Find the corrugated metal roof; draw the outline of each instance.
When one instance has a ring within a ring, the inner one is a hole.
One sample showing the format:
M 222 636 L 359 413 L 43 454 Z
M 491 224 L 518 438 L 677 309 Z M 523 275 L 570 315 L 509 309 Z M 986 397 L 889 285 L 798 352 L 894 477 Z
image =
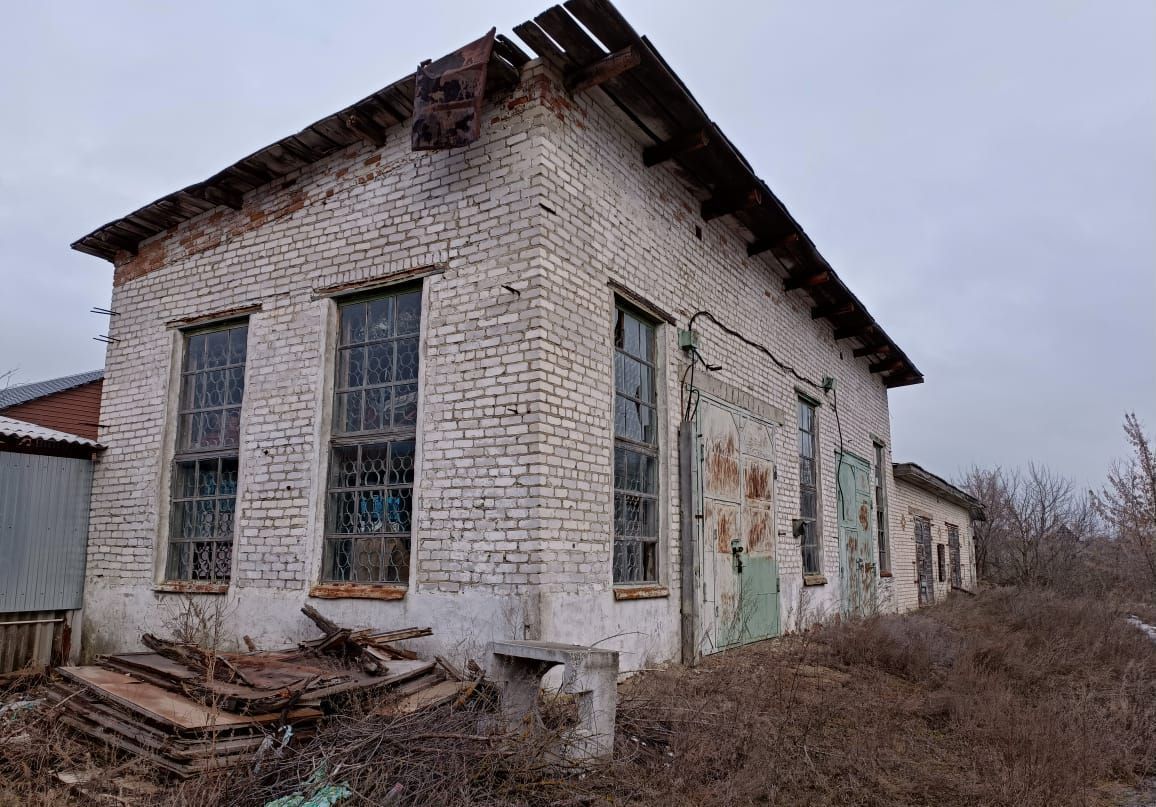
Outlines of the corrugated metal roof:
M 104 375 L 104 369 L 98 369 L 77 374 L 10 387 L 0 390 L 0 410 L 15 406 L 53 394 L 102 379 Z
M 102 448 L 101 444 L 79 436 L 0 415 L 0 438 L 63 443 L 94 448 Z

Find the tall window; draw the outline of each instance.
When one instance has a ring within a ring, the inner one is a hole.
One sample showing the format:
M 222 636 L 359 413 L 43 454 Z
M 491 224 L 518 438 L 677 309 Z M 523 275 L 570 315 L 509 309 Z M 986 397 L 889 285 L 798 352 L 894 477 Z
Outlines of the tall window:
M 951 569 L 951 585 L 957 588 L 962 588 L 962 576 L 960 550 L 959 529 L 957 525 L 947 524 L 949 556 Z
M 635 583 L 658 582 L 658 477 L 655 360 L 655 327 L 627 310 L 617 308 L 615 329 L 614 518 L 613 575 L 614 583 Z
M 412 524 L 412 494 L 414 481 L 421 308 L 421 291 L 413 289 L 341 305 L 334 391 L 334 419 L 330 455 L 322 576 L 326 582 L 408 583 Z
M 800 517 L 804 525 L 804 533 L 801 542 L 804 575 L 816 575 L 821 573 L 821 565 L 818 538 L 818 524 L 817 427 L 815 406 L 804 399 L 798 400 L 799 433 Z
M 178 429 L 172 481 L 167 579 L 224 582 L 230 578 L 238 472 L 238 449 L 246 357 L 247 323 L 239 323 L 185 335 L 178 415 Z
M 946 582 L 946 576 L 945 548 L 943 544 L 936 544 L 937 556 L 937 562 L 938 582 Z
M 885 467 L 886 455 L 884 446 L 875 442 L 875 476 L 876 526 L 880 573 L 887 573 L 891 571 L 887 529 L 887 507 L 885 483 Z

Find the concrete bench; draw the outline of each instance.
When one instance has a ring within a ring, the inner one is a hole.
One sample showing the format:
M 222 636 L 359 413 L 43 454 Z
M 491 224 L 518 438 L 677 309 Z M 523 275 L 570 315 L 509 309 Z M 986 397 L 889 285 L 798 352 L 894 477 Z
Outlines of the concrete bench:
M 553 667 L 563 665 L 561 692 L 574 697 L 578 707 L 577 741 L 569 753 L 572 759 L 606 758 L 612 755 L 617 702 L 618 652 L 576 645 L 536 641 L 509 640 L 490 643 L 487 648 L 489 676 L 502 687 L 501 704 L 504 718 L 513 724 L 529 721 L 540 723 L 538 707 L 542 678 Z

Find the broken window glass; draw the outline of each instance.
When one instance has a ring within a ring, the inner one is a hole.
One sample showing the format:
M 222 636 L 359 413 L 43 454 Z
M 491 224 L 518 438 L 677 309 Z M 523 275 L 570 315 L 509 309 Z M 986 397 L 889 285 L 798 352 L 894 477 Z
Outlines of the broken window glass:
M 619 306 L 616 310 L 614 372 L 615 379 L 614 448 L 614 514 L 613 579 L 615 583 L 658 583 L 658 547 L 659 533 L 657 452 L 658 448 L 657 389 L 655 374 L 655 325 Z

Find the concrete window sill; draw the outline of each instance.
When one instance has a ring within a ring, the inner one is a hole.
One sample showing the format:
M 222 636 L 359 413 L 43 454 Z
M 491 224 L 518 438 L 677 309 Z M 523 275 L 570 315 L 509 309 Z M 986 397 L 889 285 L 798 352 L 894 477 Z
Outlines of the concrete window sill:
M 192 581 L 166 581 L 153 586 L 154 592 L 163 593 L 204 594 L 226 594 L 229 589 L 229 583 L 215 583 Z
M 815 574 L 811 575 L 803 575 L 803 586 L 819 586 L 826 585 L 828 581 L 824 575 L 820 574 Z
M 309 591 L 309 597 L 324 599 L 340 599 L 344 598 L 386 600 L 401 600 L 405 598 L 408 591 L 408 586 L 395 584 L 374 585 L 370 584 L 346 583 L 324 583 L 313 585 Z
M 657 585 L 648 585 L 646 586 L 623 586 L 614 588 L 614 597 L 616 601 L 659 598 L 668 597 L 670 593 L 668 587 Z

